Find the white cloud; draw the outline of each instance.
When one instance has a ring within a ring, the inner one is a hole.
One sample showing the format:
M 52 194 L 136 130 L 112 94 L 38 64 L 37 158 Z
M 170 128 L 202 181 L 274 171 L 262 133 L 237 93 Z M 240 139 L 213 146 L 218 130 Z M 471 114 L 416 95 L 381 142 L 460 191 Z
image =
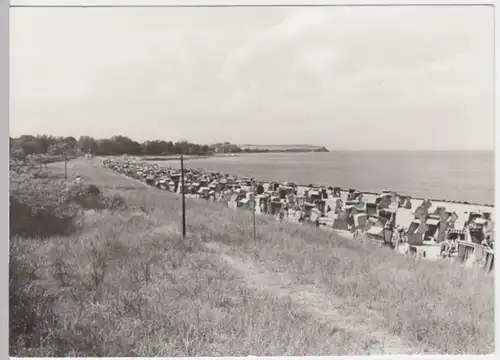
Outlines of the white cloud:
M 487 140 L 493 129 L 493 56 L 492 17 L 486 8 L 336 8 L 142 9 L 13 9 L 11 20 L 11 131 L 15 134 L 30 132 L 85 133 L 98 137 L 120 132 L 140 140 L 156 137 L 174 139 L 183 137 L 204 142 L 215 138 L 237 142 L 283 142 L 324 144 L 329 147 L 363 146 L 376 148 L 385 145 L 372 135 L 374 131 L 404 133 L 408 130 L 420 135 L 393 141 L 392 145 L 404 148 L 423 148 L 436 145 L 446 148 L 460 146 L 493 148 L 493 139 Z M 439 132 L 453 127 L 457 139 L 439 137 Z M 468 136 L 470 122 L 476 123 L 478 138 Z M 356 133 L 358 141 L 351 144 L 345 134 Z

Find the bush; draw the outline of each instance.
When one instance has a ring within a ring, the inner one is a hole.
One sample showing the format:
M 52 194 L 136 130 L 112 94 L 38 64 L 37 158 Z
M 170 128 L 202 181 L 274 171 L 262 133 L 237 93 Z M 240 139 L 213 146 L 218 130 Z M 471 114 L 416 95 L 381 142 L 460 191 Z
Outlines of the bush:
M 14 356 L 19 355 L 28 356 L 32 350 L 37 349 L 33 355 L 50 357 L 68 353 L 74 344 L 67 343 L 65 333 L 53 312 L 53 307 L 58 299 L 41 283 L 37 273 L 44 272 L 34 260 L 37 256 L 32 255 L 40 242 L 39 240 L 55 236 L 69 236 L 77 229 L 77 217 L 83 217 L 84 210 L 119 209 L 126 207 L 125 201 L 120 195 L 104 196 L 98 186 L 91 184 L 71 183 L 46 176 L 39 176 L 38 171 L 26 169 L 10 172 L 10 260 L 9 264 L 10 328 L 10 355 Z M 91 282 L 86 281 L 97 289 L 102 281 L 107 263 L 106 252 L 99 252 L 97 248 L 92 248 L 91 257 L 92 268 L 89 274 Z M 62 283 L 66 280 L 64 262 L 60 263 L 55 262 L 54 267 Z
M 46 178 L 36 178 L 32 173 L 16 174 L 13 177 L 11 171 L 10 194 L 10 230 L 11 236 L 35 237 L 45 238 L 55 235 L 66 235 L 70 233 L 74 230 L 74 219 L 79 214 L 80 210 L 77 204 L 72 203 L 71 195 L 64 181 L 57 180 Z
M 86 186 L 80 183 L 76 184 L 72 184 L 70 188 L 71 200 L 78 204 L 82 208 L 86 210 L 93 209 L 100 210 L 104 209 L 102 198 L 100 191 L 98 187 L 94 185 L 90 185 Z
M 25 246 L 21 246 L 20 239 L 13 239 L 10 244 L 9 281 L 9 320 L 10 356 L 22 355 L 26 356 L 25 348 L 36 348 L 42 350 L 46 341 L 51 335 L 51 329 L 56 328 L 56 317 L 52 310 L 52 306 L 56 299 L 52 296 L 42 287 L 37 285 L 37 274 L 38 266 L 30 256 L 32 252 Z M 37 356 L 44 356 L 43 352 L 38 351 Z
M 105 196 L 97 186 L 93 184 L 86 186 L 82 184 L 73 184 L 70 193 L 74 202 L 86 210 L 94 209 L 95 210 L 102 210 L 106 209 L 115 211 L 126 208 L 125 200 L 120 196 L 116 194 Z
M 112 194 L 114 195 L 108 196 L 103 198 L 104 207 L 109 210 L 114 211 L 122 211 L 128 208 L 129 207 L 124 198 L 121 196 L 117 194 Z
M 91 196 L 99 196 L 101 195 L 101 191 L 100 190 L 96 185 L 92 184 L 91 184 L 87 186 L 85 190 L 86 193 Z
M 74 220 L 78 213 L 78 209 L 68 207 L 64 212 L 57 208 L 57 206 L 47 206 L 40 208 L 33 207 L 25 203 L 21 202 L 16 198 L 12 196 L 10 198 L 10 232 L 11 236 L 46 238 L 56 235 L 68 235 L 74 231 Z
M 47 177 L 39 177 L 35 171 L 21 173 L 11 172 L 10 201 L 10 231 L 12 236 L 43 238 L 60 235 L 70 235 L 75 229 L 75 218 L 85 210 L 93 209 L 98 210 L 108 209 L 113 210 L 122 209 L 126 206 L 123 198 L 116 194 L 108 197 L 104 196 L 96 185 L 87 185 L 80 183 L 69 183 L 63 180 Z

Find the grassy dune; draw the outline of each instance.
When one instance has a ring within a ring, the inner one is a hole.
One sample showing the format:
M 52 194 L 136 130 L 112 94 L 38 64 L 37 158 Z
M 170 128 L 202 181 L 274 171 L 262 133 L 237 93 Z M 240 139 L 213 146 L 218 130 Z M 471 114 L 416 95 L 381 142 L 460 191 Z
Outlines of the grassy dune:
M 251 214 L 198 200 L 187 199 L 188 238 L 183 241 L 180 235 L 180 201 L 176 195 L 150 188 L 84 160 L 74 160 L 68 164 L 70 173 L 82 176 L 85 190 L 91 183 L 101 191 L 99 195 L 85 193 L 60 204 L 72 204 L 70 231 L 29 237 L 11 236 L 11 356 L 171 356 L 330 355 L 384 353 L 490 353 L 494 351 L 493 318 L 493 278 L 447 264 L 417 261 L 367 243 L 344 239 L 322 230 L 291 224 L 280 224 L 269 218 L 257 216 L 257 240 L 252 239 Z M 61 194 L 63 165 L 51 163 L 49 178 L 36 185 Z M 20 189 L 12 196 L 34 206 L 30 189 Z M 12 226 L 35 220 L 19 216 Z M 39 226 L 50 223 L 45 219 Z

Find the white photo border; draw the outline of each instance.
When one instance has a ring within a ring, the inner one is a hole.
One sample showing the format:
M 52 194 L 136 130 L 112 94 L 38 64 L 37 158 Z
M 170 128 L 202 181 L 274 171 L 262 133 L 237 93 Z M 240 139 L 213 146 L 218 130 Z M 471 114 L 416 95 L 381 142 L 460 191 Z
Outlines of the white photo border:
M 4 249 L 2 253 L 9 254 L 9 215 L 8 199 L 9 179 L 8 175 L 9 153 L 8 141 L 9 127 L 9 7 L 73 7 L 141 7 L 150 6 L 173 7 L 194 7 L 261 6 L 402 6 L 489 6 L 493 8 L 495 21 L 499 14 L 494 0 L 444 0 L 436 1 L 386 0 L 337 0 L 219 0 L 88 0 L 73 1 L 69 0 L 10 0 L 0 0 L 0 111 L 1 125 L 0 134 L 4 134 L 0 143 L 0 154 L 1 168 L 7 172 L 7 176 L 2 177 L 2 186 L 0 203 L 3 209 L 3 214 L 1 228 L 6 235 L 1 244 Z M 2 276 L 2 287 L 7 290 L 2 292 L 0 307 L 2 320 L 4 324 L 2 328 L 0 349 L 6 352 L 5 355 L 9 356 L 9 303 L 8 280 L 9 264 L 8 255 L 6 261 L 2 262 L 2 272 L 8 276 Z M 353 356 L 359 359 L 389 359 L 393 358 L 404 359 L 409 358 L 435 359 L 443 358 L 475 359 L 479 356 L 416 355 L 412 356 Z M 494 73 L 495 115 L 495 125 L 497 121 L 496 105 L 499 99 L 496 89 L 499 82 L 499 76 L 496 70 L 498 61 L 496 55 L 498 49 L 499 29 L 495 25 L 495 69 Z M 323 357 L 314 357 L 259 357 L 264 358 L 289 360 L 293 358 L 323 359 L 328 358 L 349 359 L 354 357 L 341 356 Z M 500 315 L 495 310 L 495 348 L 498 350 L 500 329 Z M 495 155 L 495 190 L 498 184 L 498 172 L 500 161 Z M 199 357 L 197 358 L 162 358 L 165 359 L 216 359 L 214 358 Z M 500 194 L 495 191 L 495 204 L 500 204 Z M 495 126 L 495 140 L 499 141 L 499 128 Z M 481 356 L 481 358 L 496 358 L 494 354 Z M 496 279 L 500 271 L 497 265 L 494 270 Z M 497 309 L 498 299 L 495 295 L 495 307 Z M 236 357 L 226 357 L 223 359 L 240 359 Z M 497 281 L 495 281 L 495 294 L 498 288 Z M 496 232 L 500 226 L 496 221 Z

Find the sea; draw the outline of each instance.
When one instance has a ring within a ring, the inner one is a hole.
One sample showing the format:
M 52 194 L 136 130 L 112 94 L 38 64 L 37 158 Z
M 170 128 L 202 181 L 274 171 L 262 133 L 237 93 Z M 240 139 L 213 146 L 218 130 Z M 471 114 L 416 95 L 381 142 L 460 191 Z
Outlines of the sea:
M 494 205 L 494 152 L 478 151 L 406 152 L 384 152 L 366 151 L 342 152 L 333 151 L 322 153 L 276 153 L 242 154 L 233 157 L 227 156 L 217 156 L 200 159 L 190 159 L 185 162 L 188 168 L 198 168 L 246 177 L 251 177 L 264 181 L 292 181 L 300 185 L 310 185 L 338 186 L 344 189 L 352 188 L 360 191 L 377 192 L 387 189 L 417 198 L 425 198 L 437 200 L 468 202 L 473 204 Z M 179 167 L 179 161 L 154 161 L 163 165 L 169 164 L 174 167 Z

